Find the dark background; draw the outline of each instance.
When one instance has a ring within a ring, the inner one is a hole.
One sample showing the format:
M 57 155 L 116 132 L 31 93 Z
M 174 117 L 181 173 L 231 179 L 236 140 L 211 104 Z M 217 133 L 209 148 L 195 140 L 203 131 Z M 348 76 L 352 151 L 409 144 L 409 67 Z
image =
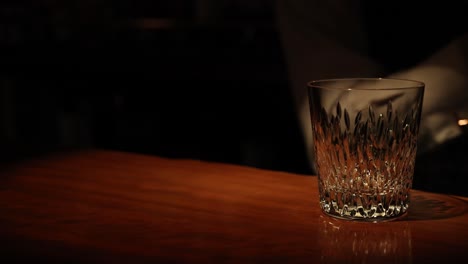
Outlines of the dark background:
M 174 157 L 191 158 L 247 165 L 278 170 L 309 173 L 289 92 L 287 78 L 274 18 L 273 1 L 217 1 L 195 0 L 155 1 L 148 0 L 132 1 L 87 0 L 81 1 L 18 1 L 2 2 L 0 12 L 1 78 L 1 138 L 2 160 L 23 158 L 58 150 L 94 147 Z
M 303 145 L 290 94 L 287 72 L 274 16 L 274 0 L 179 0 L 165 1 L 143 0 L 134 1 L 126 0 L 46 0 L 28 1 L 8 0 L 0 2 L 0 158 L 2 162 L 10 162 L 62 150 L 72 150 L 92 147 L 179 158 L 189 158 L 245 165 L 275 170 L 312 174 L 307 164 Z M 403 57 L 415 61 L 441 45 L 443 36 L 449 37 L 466 29 L 458 18 L 467 17 L 454 15 L 448 20 L 425 19 L 441 12 L 463 12 L 463 8 L 435 6 L 420 13 L 420 6 L 407 6 L 403 9 L 367 1 L 368 19 L 381 21 L 377 23 L 369 23 L 372 39 L 370 54 L 393 70 L 397 69 Z M 422 190 L 468 195 L 465 178 L 468 174 L 467 137 L 463 136 L 430 153 L 417 157 L 414 187 Z M 414 41 L 402 42 L 393 34 L 395 26 L 401 28 L 403 37 L 412 37 Z M 429 24 L 432 28 L 431 34 L 419 29 Z M 421 56 L 401 51 L 419 49 Z M 459 27 L 440 26 L 441 22 L 455 24 Z M 415 27 L 408 27 L 408 21 L 416 21 Z M 424 38 L 431 35 L 436 36 L 432 41 Z M 372 12 L 379 8 L 385 12 Z M 396 11 L 400 19 L 394 20 Z M 407 10 L 406 16 L 398 13 Z

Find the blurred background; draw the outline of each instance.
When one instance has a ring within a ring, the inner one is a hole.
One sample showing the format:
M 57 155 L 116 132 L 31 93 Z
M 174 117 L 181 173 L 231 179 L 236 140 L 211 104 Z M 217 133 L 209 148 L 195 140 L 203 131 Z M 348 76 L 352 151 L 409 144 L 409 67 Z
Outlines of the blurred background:
M 293 106 L 274 17 L 274 0 L 178 0 L 164 1 L 142 0 L 135 1 L 125 0 L 41 0 L 29 1 L 7 0 L 0 3 L 0 60 L 2 65 L 0 75 L 0 117 L 1 125 L 0 144 L 2 161 L 16 160 L 59 150 L 79 149 L 92 147 L 180 158 L 190 158 L 238 164 L 301 173 L 309 173 Z
M 144 0 L 2 0 L 0 6 L 0 162 L 9 162 L 57 151 L 98 148 L 177 158 L 187 158 L 237 164 L 305 174 L 312 174 L 307 162 L 303 142 L 294 110 L 283 52 L 275 19 L 275 0 L 176 0 L 166 1 Z M 414 188 L 468 195 L 464 183 L 468 172 L 466 148 L 468 141 L 466 132 L 464 137 L 459 138 L 424 156 L 417 157 Z M 399 59 L 393 54 L 400 49 L 389 49 L 384 52 L 390 61 Z M 413 43 L 393 41 L 387 45 L 397 44 L 401 47 Z M 426 46 L 418 42 L 413 42 L 424 51 Z M 386 44 L 388 38 L 382 33 L 380 39 Z M 377 33 L 386 31 L 378 25 L 375 29 Z M 433 27 L 445 32 L 451 31 L 442 27 Z M 396 20 L 382 18 L 385 22 Z

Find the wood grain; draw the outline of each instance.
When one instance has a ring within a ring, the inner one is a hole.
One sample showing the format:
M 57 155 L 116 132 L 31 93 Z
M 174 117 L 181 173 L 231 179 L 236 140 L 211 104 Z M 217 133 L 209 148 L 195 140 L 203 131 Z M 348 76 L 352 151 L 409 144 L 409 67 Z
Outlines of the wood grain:
M 163 262 L 176 263 L 220 262 L 225 263 L 305 262 L 309 263 L 364 262 L 380 261 L 394 263 L 411 263 L 456 260 L 468 250 L 468 204 L 466 200 L 445 195 L 413 191 L 413 200 L 408 218 L 388 223 L 357 223 L 336 220 L 322 215 L 319 209 L 316 177 L 263 170 L 238 166 L 190 160 L 180 160 L 111 151 L 90 150 L 73 153 L 63 153 L 21 163 L 3 171 L 0 180 L 0 234 L 3 251 L 2 255 L 13 260 L 43 260 L 51 262 L 94 263 L 98 262 L 121 263 Z

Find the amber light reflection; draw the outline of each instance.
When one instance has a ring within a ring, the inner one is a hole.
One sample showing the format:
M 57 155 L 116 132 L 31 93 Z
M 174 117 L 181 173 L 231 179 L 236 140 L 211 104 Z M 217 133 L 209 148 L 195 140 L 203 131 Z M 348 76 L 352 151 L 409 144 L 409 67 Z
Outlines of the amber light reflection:
M 468 125 L 468 119 L 461 119 L 459 120 L 458 121 L 458 125 L 460 126 L 464 126 Z
M 390 222 L 386 223 L 348 223 L 344 224 L 339 220 L 332 219 L 325 216 L 321 216 L 321 227 L 319 231 L 319 243 L 321 254 L 321 263 L 335 263 L 343 261 L 347 263 L 378 263 L 377 261 L 385 260 L 385 262 L 398 263 L 412 263 L 412 245 L 411 230 L 409 224 L 404 224 L 402 229 L 401 222 L 397 225 Z M 374 225 L 385 225 L 385 228 L 378 227 Z

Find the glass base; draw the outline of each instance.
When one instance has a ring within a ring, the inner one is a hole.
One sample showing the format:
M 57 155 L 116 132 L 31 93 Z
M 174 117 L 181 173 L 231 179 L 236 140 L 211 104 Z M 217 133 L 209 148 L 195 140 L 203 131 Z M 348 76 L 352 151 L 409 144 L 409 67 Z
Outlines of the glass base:
M 382 222 L 388 222 L 402 219 L 406 217 L 407 216 L 407 212 L 401 213 L 401 214 L 389 217 L 382 216 L 376 217 L 369 217 L 365 218 L 361 217 L 343 216 L 339 214 L 335 214 L 327 213 L 326 211 L 322 210 L 322 212 L 325 216 L 337 219 L 350 221 L 359 222 L 371 222 L 375 223 Z
M 322 190 L 322 194 L 320 197 L 320 206 L 323 212 L 332 217 L 348 220 L 368 222 L 378 222 L 389 221 L 400 218 L 405 215 L 409 207 L 409 203 L 410 199 L 409 194 L 409 189 L 400 192 L 370 193 L 346 191 L 329 189 L 327 190 Z

